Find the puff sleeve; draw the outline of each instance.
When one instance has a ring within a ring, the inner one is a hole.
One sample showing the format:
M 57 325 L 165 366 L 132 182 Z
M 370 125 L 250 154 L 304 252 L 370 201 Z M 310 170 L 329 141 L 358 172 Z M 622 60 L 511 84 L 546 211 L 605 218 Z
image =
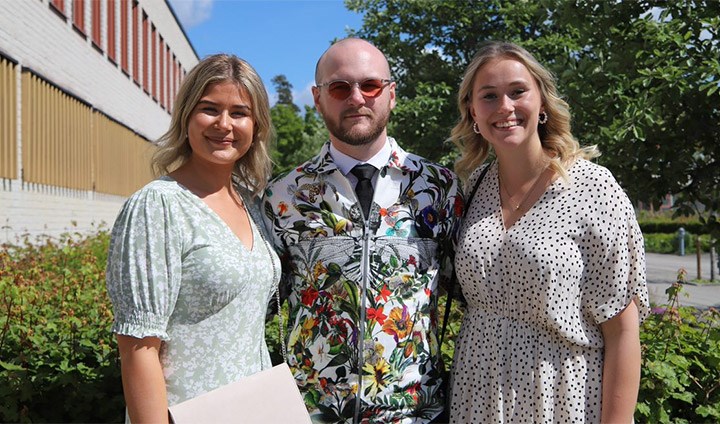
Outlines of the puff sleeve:
M 172 195 L 146 187 L 128 199 L 118 216 L 112 230 L 106 274 L 107 290 L 114 307 L 114 320 L 112 331 L 119 334 L 140 338 L 147 337 L 156 337 L 168 341 L 167 325 L 179 293 L 182 274 L 182 248 L 181 231 L 174 221 L 176 213 Z

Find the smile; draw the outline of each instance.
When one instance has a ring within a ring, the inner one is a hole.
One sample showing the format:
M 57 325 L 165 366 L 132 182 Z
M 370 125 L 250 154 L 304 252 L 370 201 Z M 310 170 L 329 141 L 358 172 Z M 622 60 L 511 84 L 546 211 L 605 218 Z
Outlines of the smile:
M 205 137 L 212 142 L 217 143 L 232 143 L 236 140 L 233 139 L 223 138 Z
M 508 128 L 520 125 L 523 122 L 520 120 L 508 120 L 510 121 L 506 121 L 495 123 L 494 126 L 500 128 Z

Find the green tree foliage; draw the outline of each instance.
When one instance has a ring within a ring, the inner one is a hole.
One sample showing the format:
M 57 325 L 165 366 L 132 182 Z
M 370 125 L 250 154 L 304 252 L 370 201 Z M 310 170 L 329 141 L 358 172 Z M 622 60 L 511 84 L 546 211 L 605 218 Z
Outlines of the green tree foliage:
M 453 159 L 451 147 L 442 143 L 457 119 L 457 90 L 464 68 L 482 42 L 493 39 L 513 41 L 527 48 L 557 75 L 560 90 L 571 106 L 575 136 L 585 145 L 597 144 L 604 154 L 598 161 L 611 170 L 633 200 L 658 205 L 667 192 L 677 195 L 680 214 L 698 213 L 710 232 L 720 238 L 717 214 L 720 209 L 720 83 L 720 46 L 717 39 L 720 22 L 720 2 L 715 0 L 677 1 L 644 0 L 613 2 L 601 0 L 471 1 L 389 0 L 345 0 L 348 9 L 365 14 L 362 27 L 352 34 L 371 41 L 387 54 L 398 83 L 398 105 L 391 129 L 403 145 L 434 160 L 449 163 Z
M 287 105 L 291 107 L 295 112 L 300 112 L 299 108 L 293 103 L 292 87 L 293 88 L 292 84 L 288 81 L 285 75 L 281 74 L 274 76 L 271 81 L 275 87 L 276 93 L 278 97 L 276 104 L 283 105 Z
M 318 152 L 322 144 L 327 138 L 327 132 L 321 119 L 313 108 L 305 106 L 303 117 L 300 113 L 300 109 L 293 103 L 292 92 L 292 86 L 283 75 L 278 75 L 272 79 L 278 94 L 278 101 L 271 109 L 271 115 L 277 138 L 277 143 L 271 154 L 275 165 L 273 173 L 277 174 L 287 171 L 309 159 Z

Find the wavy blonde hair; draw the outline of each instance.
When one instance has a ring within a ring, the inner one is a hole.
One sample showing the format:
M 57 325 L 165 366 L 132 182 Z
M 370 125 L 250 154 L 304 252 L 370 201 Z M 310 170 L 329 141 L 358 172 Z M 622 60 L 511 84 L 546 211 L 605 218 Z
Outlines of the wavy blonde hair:
M 269 155 L 270 146 L 275 136 L 271 121 L 268 96 L 261 78 L 250 64 L 234 55 L 216 54 L 207 57 L 198 63 L 187 75 L 182 82 L 177 95 L 169 130 L 156 141 L 157 148 L 152 158 L 152 168 L 155 175 L 165 175 L 183 164 L 190 158 L 192 151 L 188 138 L 188 122 L 195 107 L 208 87 L 213 84 L 228 82 L 235 84 L 250 97 L 252 115 L 254 122 L 253 141 L 248 151 L 235 163 L 233 174 L 253 195 L 258 196 L 266 186 L 272 171 L 272 162 Z
M 449 140 L 459 147 L 461 155 L 455 164 L 456 173 L 465 181 L 475 169 L 485 161 L 489 153 L 490 145 L 480 134 L 476 134 L 472 128 L 474 122 L 470 112 L 475 77 L 480 69 L 492 60 L 503 58 L 515 60 L 523 64 L 534 78 L 539 87 L 543 106 L 548 119 L 546 124 L 539 124 L 538 131 L 543 149 L 549 153 L 549 167 L 563 177 L 567 179 L 567 169 L 578 158 L 590 159 L 600 154 L 596 146 L 581 147 L 571 132 L 571 118 L 568 104 L 558 94 L 553 74 L 544 67 L 525 49 L 513 43 L 494 41 L 483 44 L 466 69 L 458 92 L 458 104 L 460 119 L 452 130 Z

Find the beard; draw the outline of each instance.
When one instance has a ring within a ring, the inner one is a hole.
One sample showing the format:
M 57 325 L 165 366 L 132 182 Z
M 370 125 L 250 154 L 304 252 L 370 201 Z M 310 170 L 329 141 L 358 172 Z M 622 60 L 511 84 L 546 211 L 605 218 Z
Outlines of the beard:
M 378 114 L 367 115 L 370 121 L 368 127 L 358 127 L 358 125 L 353 125 L 349 127 L 342 126 L 343 117 L 347 114 L 353 114 L 358 111 L 347 111 L 340 115 L 340 119 L 335 121 L 330 118 L 323 115 L 323 119 L 330 134 L 340 141 L 353 146 L 360 146 L 369 144 L 375 141 L 378 137 L 386 128 L 389 121 L 390 109 L 387 109 Z

